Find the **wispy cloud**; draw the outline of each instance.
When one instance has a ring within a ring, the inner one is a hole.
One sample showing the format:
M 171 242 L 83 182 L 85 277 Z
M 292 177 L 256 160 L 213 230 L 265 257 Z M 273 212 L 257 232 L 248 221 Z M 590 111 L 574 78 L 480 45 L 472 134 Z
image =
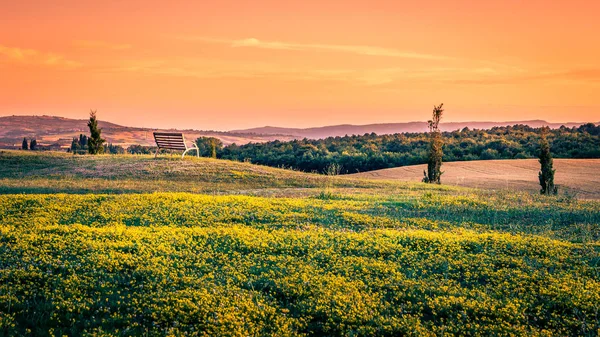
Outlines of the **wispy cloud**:
M 26 49 L 13 47 L 9 47 L 1 45 L 0 46 L 0 55 L 4 56 L 6 58 L 16 60 L 23 60 L 27 57 L 30 57 L 38 54 L 39 53 L 35 50 L 31 49 Z
M 495 69 L 487 68 L 437 67 L 421 68 L 400 68 L 402 67 L 361 69 L 343 68 L 287 67 L 269 63 L 249 63 L 243 64 L 205 59 L 174 60 L 157 59 L 153 60 L 135 60 L 119 66 L 96 70 L 103 72 L 131 72 L 154 76 L 188 77 L 202 79 L 267 79 L 291 81 L 341 82 L 349 85 L 370 86 L 380 86 L 400 82 L 445 82 L 458 78 L 479 78 L 489 76 L 496 73 Z
M 81 63 L 66 58 L 62 55 L 49 52 L 44 52 L 33 49 L 29 49 L 0 45 L 0 58 L 4 58 L 6 60 L 20 64 L 33 65 L 41 65 L 62 67 L 73 68 L 80 67 Z
M 93 48 L 109 50 L 127 50 L 133 47 L 129 44 L 124 44 L 112 43 L 104 41 L 92 40 L 74 40 L 74 45 L 81 48 Z
M 357 54 L 360 55 L 389 57 L 415 59 L 434 60 L 447 60 L 452 58 L 446 56 L 400 50 L 398 49 L 364 45 L 317 44 L 274 41 L 265 41 L 254 38 L 236 39 L 225 39 L 197 36 L 179 36 L 177 39 L 191 41 L 198 41 L 210 43 L 226 44 L 234 48 L 256 48 L 276 50 L 307 51 L 326 51 Z

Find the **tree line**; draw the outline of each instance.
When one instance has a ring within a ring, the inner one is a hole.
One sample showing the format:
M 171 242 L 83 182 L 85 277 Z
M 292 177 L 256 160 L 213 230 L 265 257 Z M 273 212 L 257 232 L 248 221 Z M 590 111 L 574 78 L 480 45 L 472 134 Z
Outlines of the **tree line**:
M 557 158 L 600 158 L 600 127 L 591 123 L 571 128 L 563 126 L 556 130 L 551 130 L 547 127 L 533 128 L 526 125 L 495 127 L 489 130 L 471 130 L 467 128 L 457 131 L 441 133 L 439 126 L 444 110 L 441 104 L 433 108 L 432 119 L 428 121 L 429 133 L 403 133 L 379 136 L 374 133 L 361 136 L 329 137 L 325 139 L 311 140 L 305 139 L 286 142 L 276 141 L 264 143 L 251 143 L 240 146 L 233 144 L 225 147 L 219 139 L 212 137 L 200 137 L 195 140 L 200 156 L 250 162 L 259 164 L 334 175 L 426 163 L 428 168 L 424 172 L 423 182 L 441 184 L 442 169 L 442 161 L 458 161 L 484 159 L 513 159 L 538 157 L 541 169 L 538 175 L 542 194 L 557 194 L 557 188 L 554 184 L 553 156 L 550 150 L 552 145 Z M 121 154 L 126 152 L 121 146 L 106 145 L 97 122 L 96 111 L 91 110 L 88 124 L 90 136 L 82 135 L 73 139 L 70 151 L 76 153 L 100 154 L 104 153 Z M 151 154 L 157 148 L 132 145 L 126 151 L 133 154 Z M 28 148 L 27 140 L 23 139 L 23 150 Z M 29 145 L 33 149 L 35 140 Z
M 329 173 L 334 166 L 335 171 L 344 174 L 411 165 L 431 163 L 435 166 L 436 158 L 430 158 L 431 148 L 431 133 L 404 133 L 385 135 L 370 134 L 335 137 L 315 140 L 307 139 L 288 141 L 276 141 L 224 146 L 220 140 L 212 137 L 201 137 L 196 140 L 201 156 L 247 162 L 274 167 L 289 168 L 306 172 Z M 516 159 L 537 158 L 540 153 L 540 138 L 545 128 L 533 128 L 526 125 L 515 125 L 484 130 L 467 128 L 450 132 L 437 132 L 434 154 L 441 155 L 443 162 L 498 159 Z M 554 158 L 600 158 L 600 126 L 591 123 L 571 128 L 563 127 L 547 131 L 547 139 Z M 126 152 L 133 154 L 153 154 L 156 148 L 135 145 L 127 148 Z M 437 181 L 439 168 L 433 167 L 432 179 Z
M 239 146 L 235 144 L 224 146 L 219 139 L 212 137 L 201 137 L 196 139 L 200 156 L 248 162 L 275 167 L 290 168 L 302 171 L 329 174 L 343 174 L 428 163 L 423 182 L 440 183 L 442 173 L 441 166 L 443 161 L 464 161 L 473 160 L 539 158 L 541 168 L 539 179 L 543 194 L 556 193 L 553 178 L 552 158 L 600 158 L 600 126 L 590 123 L 570 128 L 563 126 L 553 131 L 546 127 L 534 128 L 524 125 L 497 127 L 487 130 L 465 128 L 450 132 L 440 132 L 439 125 L 443 112 L 443 103 L 433 108 L 432 119 L 428 121 L 430 133 L 401 133 L 389 135 L 378 135 L 374 133 L 312 140 L 274 141 L 263 143 L 251 143 Z M 97 124 L 96 111 L 91 111 L 89 120 L 90 136 L 82 135 L 73 139 L 70 151 L 74 153 L 152 154 L 157 148 L 134 145 L 127 148 L 105 143 Z M 27 140 L 23 139 L 23 149 L 28 149 Z M 35 139 L 28 147 L 34 149 Z
M 217 149 L 217 158 L 245 161 L 268 166 L 290 168 L 302 171 L 324 173 L 331 164 L 339 165 L 341 174 L 354 173 L 387 168 L 428 163 L 430 140 L 429 133 L 405 133 L 389 135 L 377 135 L 372 133 L 360 136 L 356 135 L 315 140 L 304 139 L 286 142 L 276 141 L 264 143 L 252 143 L 239 146 L 234 144 Z M 472 130 L 467 128 L 451 132 L 439 132 L 443 150 L 443 161 L 465 161 L 472 160 L 536 158 L 540 152 L 539 140 L 542 129 L 521 125 L 497 127 L 487 130 Z M 555 158 L 600 158 L 600 125 L 587 124 L 571 128 L 564 127 L 548 131 L 547 137 Z

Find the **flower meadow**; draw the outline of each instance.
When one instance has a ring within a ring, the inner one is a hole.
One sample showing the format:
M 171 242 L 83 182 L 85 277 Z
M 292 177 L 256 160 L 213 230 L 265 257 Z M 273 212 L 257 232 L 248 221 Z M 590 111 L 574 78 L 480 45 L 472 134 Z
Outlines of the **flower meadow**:
M 470 191 L 418 189 L 412 191 L 391 189 L 383 193 L 347 193 L 334 189 L 296 197 L 222 196 L 179 193 L 127 194 L 20 194 L 0 195 L 0 334 L 6 335 L 227 336 L 441 336 L 445 335 L 486 336 L 597 336 L 600 330 L 600 260 L 598 240 L 599 204 L 568 199 L 544 199 L 529 195 L 493 195 Z
M 380 182 L 303 173 L 222 160 L 164 157 L 155 160 L 150 156 L 76 156 L 57 153 L 22 153 L 18 151 L 0 151 L 0 336 L 466 336 L 599 336 L 600 329 L 600 202 L 578 200 L 568 195 L 547 197 L 516 191 L 488 191 L 413 183 Z

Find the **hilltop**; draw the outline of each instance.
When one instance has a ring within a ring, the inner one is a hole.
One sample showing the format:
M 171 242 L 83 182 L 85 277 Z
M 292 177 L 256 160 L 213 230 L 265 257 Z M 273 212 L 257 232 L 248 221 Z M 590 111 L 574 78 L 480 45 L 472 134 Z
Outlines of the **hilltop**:
M 134 193 L 163 192 L 224 193 L 285 193 L 289 190 L 294 193 L 301 193 L 309 189 L 324 188 L 369 188 L 386 186 L 390 184 L 313 174 L 262 166 L 241 162 L 203 158 L 187 157 L 182 161 L 179 156 L 162 155 L 155 159 L 150 155 L 75 155 L 59 152 L 40 152 L 5 150 L 0 150 L 0 193 Z
M 214 137 L 220 139 L 225 145 L 234 144 L 241 145 L 251 143 L 260 143 L 277 140 L 282 141 L 287 141 L 306 138 L 311 139 L 320 139 L 330 137 L 350 135 L 362 135 L 368 133 L 375 133 L 380 135 L 400 133 L 416 133 L 428 131 L 426 122 L 391 123 L 362 125 L 338 125 L 308 128 L 287 128 L 271 126 L 229 131 L 216 131 L 189 129 L 174 129 L 146 128 L 120 125 L 106 121 L 99 121 L 99 125 L 103 130 L 103 135 L 110 143 L 126 147 L 132 145 L 154 146 L 152 135 L 153 131 L 183 132 L 188 140 L 193 140 L 202 136 Z M 39 145 L 50 146 L 56 149 L 65 149 L 69 147 L 73 137 L 88 133 L 87 120 L 50 116 L 0 116 L 0 148 L 12 149 L 20 148 L 23 137 L 36 138 Z M 541 120 L 531 120 L 529 121 L 492 122 L 465 122 L 445 123 L 441 124 L 441 130 L 446 131 L 460 130 L 466 127 L 473 129 L 489 129 L 493 127 L 521 124 L 533 127 L 548 126 L 552 128 L 557 128 L 563 125 L 569 127 L 578 126 L 584 123 L 551 123 Z
M 21 142 L 24 137 L 36 139 L 40 145 L 52 146 L 57 149 L 69 147 L 73 138 L 82 133 L 86 134 L 90 132 L 87 127 L 87 120 L 66 118 L 54 116 L 5 116 L 0 118 L 0 148 L 20 148 Z M 193 140 L 202 136 L 208 136 L 218 138 L 225 144 L 245 144 L 251 142 L 258 143 L 277 139 L 286 140 L 294 139 L 296 137 L 279 135 L 262 135 L 237 132 L 223 132 L 188 129 L 184 130 L 174 129 L 145 128 L 124 126 L 104 121 L 99 121 L 99 125 L 103 130 L 102 136 L 110 143 L 126 147 L 137 144 L 147 146 L 155 146 L 152 135 L 152 131 L 183 132 L 188 140 Z

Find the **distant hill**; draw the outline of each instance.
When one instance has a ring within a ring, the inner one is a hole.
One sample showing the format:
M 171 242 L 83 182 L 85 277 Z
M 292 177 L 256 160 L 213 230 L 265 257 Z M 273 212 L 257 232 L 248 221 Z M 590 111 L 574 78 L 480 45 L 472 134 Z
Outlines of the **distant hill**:
M 238 130 L 234 130 L 231 132 L 250 133 L 269 135 L 282 134 L 294 136 L 301 138 L 318 139 L 333 136 L 358 135 L 362 135 L 366 133 L 375 133 L 379 135 L 412 132 L 425 132 L 429 130 L 426 122 L 407 122 L 405 123 L 393 123 L 358 125 L 349 125 L 349 124 L 320 127 L 304 128 L 286 128 L 269 126 Z M 465 127 L 472 129 L 488 129 L 498 126 L 507 126 L 511 125 L 522 124 L 534 127 L 548 126 L 552 128 L 558 128 L 563 125 L 570 127 L 578 126 L 584 124 L 575 122 L 561 123 L 551 123 L 541 120 L 529 120 L 527 121 L 487 122 L 460 122 L 442 123 L 440 126 L 443 131 L 451 131 L 463 129 Z
M 4 117 L 0 117 L 0 137 L 22 137 L 25 133 L 30 134 L 34 134 L 38 136 L 68 132 L 85 132 L 87 130 L 87 120 L 72 119 L 54 116 L 8 116 Z M 99 121 L 99 126 L 104 129 L 125 129 L 126 127 L 112 123 L 103 121 Z
M 99 121 L 99 125 L 103 130 L 103 136 L 107 141 L 116 145 L 128 146 L 136 144 L 148 146 L 154 145 L 152 131 L 164 131 L 183 132 L 188 140 L 193 140 L 201 136 L 208 136 L 218 138 L 226 145 L 234 143 L 241 145 L 249 143 L 259 143 L 276 140 L 285 141 L 304 138 L 315 139 L 327 138 L 331 136 L 362 135 L 366 133 L 389 134 L 411 132 L 427 132 L 427 122 L 388 123 L 384 124 L 352 125 L 338 125 L 308 128 L 287 128 L 270 126 L 224 132 L 200 130 L 194 130 L 158 129 L 124 126 L 104 121 Z M 45 116 L 0 116 L 0 148 L 19 148 L 24 137 L 37 139 L 39 145 L 50 146 L 57 148 L 69 148 L 73 137 L 77 137 L 80 133 L 87 134 L 89 131 L 87 127 L 87 120 L 43 115 Z M 472 129 L 489 129 L 496 126 L 503 126 L 519 124 L 525 124 L 533 127 L 548 126 L 556 129 L 562 125 L 569 127 L 578 126 L 584 123 L 551 123 L 541 120 L 532 120 L 528 121 L 490 122 L 465 122 L 443 123 L 441 127 L 443 131 L 451 131 L 468 127 Z
M 0 148 L 20 148 L 23 137 L 36 138 L 38 144 L 57 148 L 69 148 L 73 137 L 77 137 L 81 133 L 88 134 L 87 120 L 72 119 L 54 116 L 0 116 Z M 136 144 L 148 146 L 154 145 L 152 131 L 162 131 L 183 132 L 187 140 L 191 141 L 201 136 L 209 136 L 218 138 L 225 144 L 245 144 L 251 142 L 264 142 L 278 139 L 283 140 L 291 140 L 298 137 L 281 135 L 259 135 L 255 133 L 206 131 L 196 130 L 155 129 L 123 126 L 104 121 L 99 121 L 99 125 L 103 130 L 102 135 L 107 141 L 116 145 L 128 146 Z

